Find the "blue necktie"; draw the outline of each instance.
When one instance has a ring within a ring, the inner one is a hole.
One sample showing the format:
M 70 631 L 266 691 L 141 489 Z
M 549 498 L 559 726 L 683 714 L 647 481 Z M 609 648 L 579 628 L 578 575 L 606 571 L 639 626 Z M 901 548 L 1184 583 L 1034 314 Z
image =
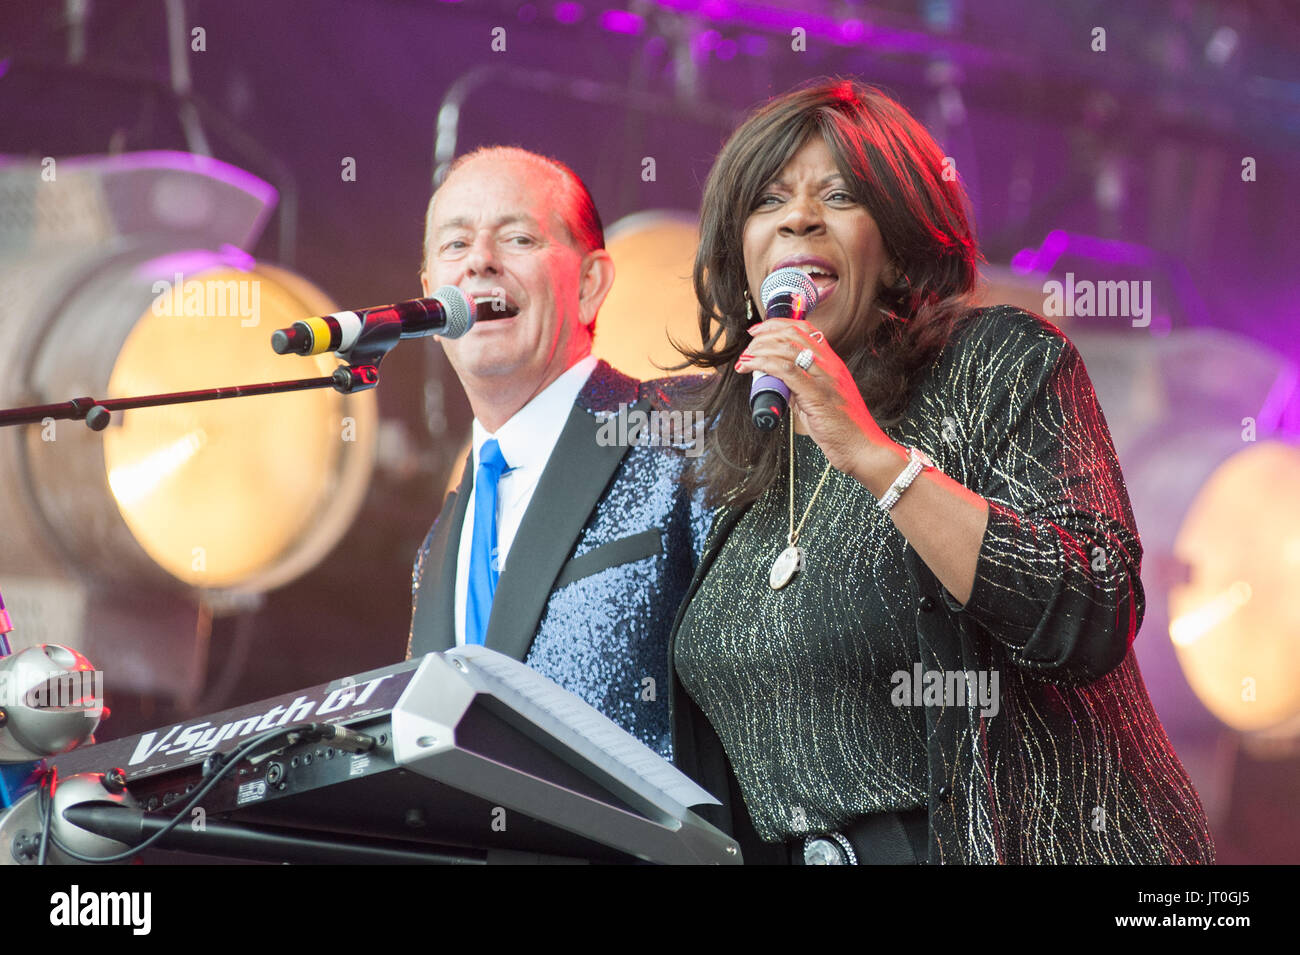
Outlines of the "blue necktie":
M 472 544 L 470 556 L 465 631 L 465 644 L 484 644 L 492 603 L 499 575 L 496 518 L 498 483 L 502 474 L 509 469 L 495 439 L 488 439 L 480 450 L 474 485 L 475 499 Z

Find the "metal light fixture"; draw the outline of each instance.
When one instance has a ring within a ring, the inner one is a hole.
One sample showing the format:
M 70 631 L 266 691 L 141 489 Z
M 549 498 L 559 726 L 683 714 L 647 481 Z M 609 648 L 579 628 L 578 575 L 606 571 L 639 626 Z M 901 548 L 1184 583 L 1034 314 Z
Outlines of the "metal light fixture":
M 1193 499 L 1174 544 L 1176 556 L 1191 569 L 1187 581 L 1170 589 L 1170 636 L 1187 679 L 1199 697 L 1217 718 L 1237 730 L 1277 736 L 1300 735 L 1300 609 L 1295 600 L 1300 567 L 1300 448 L 1272 440 L 1238 451 L 1217 468 Z
M 8 373 L 0 379 L 0 407 L 55 403 L 86 395 L 105 399 L 329 375 L 339 363 L 335 356 L 285 357 L 270 350 L 271 331 L 309 315 L 331 313 L 336 307 L 320 289 L 286 270 L 255 262 L 249 254 L 274 206 L 275 190 L 255 176 L 216 160 L 184 153 L 154 153 L 0 164 L 0 336 Z M 198 595 L 255 595 L 298 578 L 326 555 L 343 535 L 361 506 L 373 466 L 377 416 L 375 395 L 325 389 L 115 412 L 102 434 L 69 420 L 0 429 L 0 574 L 15 608 L 38 591 L 54 603 L 84 601 L 103 591 L 167 594 L 184 602 Z M 75 619 L 70 632 L 32 632 L 36 641 L 76 645 L 107 664 L 121 648 L 87 647 Z M 156 678 L 182 683 L 202 680 L 194 647 L 183 663 Z M 168 655 L 153 646 L 137 670 L 168 669 Z M 23 619 L 37 624 L 46 616 L 27 605 Z

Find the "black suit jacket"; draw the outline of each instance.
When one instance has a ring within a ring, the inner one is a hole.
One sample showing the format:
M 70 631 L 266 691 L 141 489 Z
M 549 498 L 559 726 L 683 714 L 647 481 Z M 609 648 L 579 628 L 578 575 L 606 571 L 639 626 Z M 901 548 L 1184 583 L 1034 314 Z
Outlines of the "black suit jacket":
M 524 516 L 499 579 L 484 645 L 524 662 L 582 698 L 666 757 L 670 754 L 668 634 L 679 603 L 689 583 L 707 530 L 707 512 L 683 485 L 682 475 L 690 460 L 686 449 L 648 437 L 662 432 L 638 427 L 643 417 L 667 420 L 673 394 L 690 383 L 672 379 L 643 383 L 619 373 L 602 360 L 581 389 Z M 447 650 L 455 645 L 455 587 L 459 542 L 474 473 L 468 461 L 458 491 L 450 495 L 417 555 L 413 573 L 413 610 L 408 655 Z

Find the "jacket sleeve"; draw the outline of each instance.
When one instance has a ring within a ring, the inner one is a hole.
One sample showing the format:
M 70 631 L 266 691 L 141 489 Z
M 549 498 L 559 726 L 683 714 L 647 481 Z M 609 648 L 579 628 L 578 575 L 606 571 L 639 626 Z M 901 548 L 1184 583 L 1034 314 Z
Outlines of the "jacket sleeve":
M 1054 682 L 1092 682 L 1120 664 L 1137 633 L 1144 613 L 1144 594 L 1140 578 L 1141 546 L 1121 470 L 1103 413 L 1080 355 L 1064 335 L 1036 335 L 1015 355 L 1016 345 L 1003 341 L 994 360 L 976 364 L 985 380 L 972 382 L 971 418 L 967 423 L 973 443 L 966 461 L 976 489 L 989 503 L 988 526 L 979 551 L 973 591 L 963 607 L 944 589 L 941 594 L 951 610 L 973 618 L 982 630 L 1009 649 L 1012 661 Z

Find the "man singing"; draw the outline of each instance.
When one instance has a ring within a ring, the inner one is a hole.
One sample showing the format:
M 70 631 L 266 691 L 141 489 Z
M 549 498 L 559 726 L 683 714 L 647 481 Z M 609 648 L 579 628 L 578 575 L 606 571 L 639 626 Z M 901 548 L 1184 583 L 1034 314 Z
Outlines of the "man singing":
M 667 409 L 672 381 L 638 382 L 591 356 L 595 319 L 615 277 L 599 216 L 585 184 L 563 164 L 521 149 L 493 146 L 460 158 L 428 204 L 422 282 L 425 296 L 441 285 L 457 284 L 472 300 L 491 300 L 504 317 L 478 323 L 461 339 L 440 340 L 474 412 L 472 451 L 459 487 L 448 499 L 417 554 L 413 575 L 413 612 L 408 653 L 423 654 L 475 642 L 520 660 L 588 702 L 667 759 L 671 755 L 667 635 L 692 575 L 708 516 L 683 487 L 682 474 L 689 461 L 682 447 L 656 441 L 616 445 L 597 437 L 627 431 L 608 427 L 608 416 Z

